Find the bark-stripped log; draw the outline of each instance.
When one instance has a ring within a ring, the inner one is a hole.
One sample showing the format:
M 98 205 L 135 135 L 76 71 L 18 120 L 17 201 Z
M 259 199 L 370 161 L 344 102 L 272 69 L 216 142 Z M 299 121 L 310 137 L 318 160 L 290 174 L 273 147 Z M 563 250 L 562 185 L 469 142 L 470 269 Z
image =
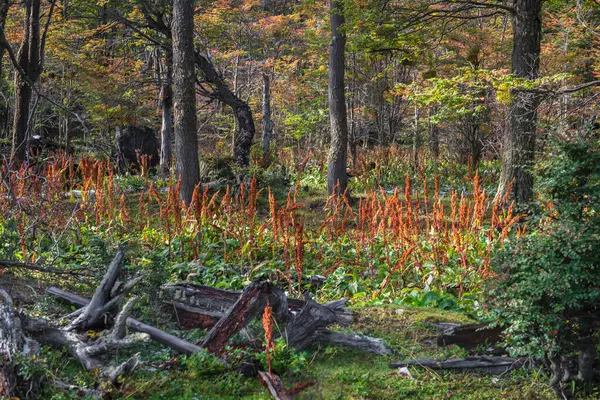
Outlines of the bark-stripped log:
M 157 342 L 169 347 L 178 352 L 185 354 L 191 354 L 200 351 L 201 347 L 181 339 L 173 335 L 167 333 L 157 328 L 139 321 L 131 317 L 127 318 L 127 325 L 132 329 L 149 335 L 151 339 Z M 77 307 L 83 307 L 89 303 L 89 299 L 75 294 L 64 291 L 55 287 L 50 287 L 47 291 L 47 293 Z
M 396 362 L 390 364 L 391 368 L 414 366 L 424 367 L 436 370 L 448 370 L 468 372 L 475 371 L 490 374 L 502 374 L 517 369 L 529 366 L 529 358 L 496 357 L 482 356 L 472 356 L 470 357 L 455 359 L 415 359 Z

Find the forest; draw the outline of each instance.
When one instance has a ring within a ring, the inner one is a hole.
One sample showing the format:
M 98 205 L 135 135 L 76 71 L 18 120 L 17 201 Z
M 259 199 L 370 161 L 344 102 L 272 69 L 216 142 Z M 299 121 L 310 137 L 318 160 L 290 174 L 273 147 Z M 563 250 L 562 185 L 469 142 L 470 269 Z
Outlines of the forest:
M 0 0 L 0 399 L 600 399 L 600 1 L 589 0 Z

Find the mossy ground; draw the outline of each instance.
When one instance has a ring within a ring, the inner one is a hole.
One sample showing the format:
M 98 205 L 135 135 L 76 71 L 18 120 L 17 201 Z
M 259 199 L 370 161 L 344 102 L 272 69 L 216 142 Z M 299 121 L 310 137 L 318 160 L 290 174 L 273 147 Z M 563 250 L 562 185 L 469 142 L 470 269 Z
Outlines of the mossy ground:
M 297 399 L 529 399 L 553 399 L 552 393 L 547 385 L 548 376 L 536 371 L 518 371 L 502 376 L 488 376 L 474 373 L 462 374 L 410 368 L 414 380 L 401 375 L 389 366 L 390 361 L 421 357 L 460 357 L 466 355 L 465 351 L 456 347 L 439 348 L 435 345 L 436 329 L 430 325 L 437 322 L 452 322 L 467 323 L 472 321 L 463 314 L 424 308 L 392 306 L 354 308 L 355 321 L 350 328 L 361 333 L 382 338 L 398 353 L 391 357 L 377 356 L 339 347 L 323 347 L 309 351 L 307 368 L 297 374 L 283 377 L 287 387 L 314 379 L 316 384 L 295 395 Z M 256 378 L 226 371 L 208 362 L 201 361 L 194 365 L 170 358 L 169 350 L 154 343 L 149 343 L 132 350 L 141 352 L 143 362 L 134 375 L 127 378 L 119 388 L 107 388 L 114 399 L 270 399 L 269 394 Z M 81 371 L 69 355 L 45 349 L 46 367 L 53 378 L 89 387 L 95 380 L 92 374 Z M 46 390 L 44 399 L 81 398 L 75 393 L 58 393 L 49 386 Z M 201 339 L 203 331 L 175 332 L 193 342 Z M 169 329 L 175 326 L 165 322 L 162 328 Z M 117 354 L 118 359 L 124 359 L 130 354 Z

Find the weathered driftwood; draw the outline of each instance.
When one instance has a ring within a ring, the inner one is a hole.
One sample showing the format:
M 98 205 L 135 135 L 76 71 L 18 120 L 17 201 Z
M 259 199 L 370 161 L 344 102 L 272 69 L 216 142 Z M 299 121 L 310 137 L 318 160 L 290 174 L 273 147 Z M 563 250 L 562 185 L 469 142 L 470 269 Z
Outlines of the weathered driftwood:
M 24 331 L 41 344 L 64 348 L 88 371 L 98 370 L 101 376 L 115 383 L 120 376 L 129 374 L 137 365 L 139 361 L 139 355 L 137 354 L 125 362 L 117 366 L 107 365 L 100 357 L 108 352 L 134 344 L 148 339 L 148 335 L 141 333 L 126 335 L 125 322 L 136 300 L 135 297 L 130 299 L 116 317 L 114 326 L 95 341 L 89 341 L 85 332 L 77 332 L 67 328 L 58 328 L 43 319 L 22 318 Z
M 499 375 L 510 371 L 528 366 L 529 358 L 496 357 L 484 356 L 471 356 L 464 358 L 436 359 L 418 359 L 406 360 L 398 362 L 394 362 L 390 364 L 391 368 L 414 366 L 424 367 L 437 370 L 470 371 L 475 371 L 490 374 L 495 374 Z
M 12 300 L 5 291 L 0 290 L 0 355 L 2 359 L 0 370 L 0 394 L 2 398 L 15 395 L 17 387 L 17 381 L 14 372 L 14 357 L 18 354 L 28 354 L 35 353 L 41 344 L 64 348 L 88 371 L 97 371 L 101 377 L 116 383 L 120 376 L 128 374 L 135 368 L 139 361 L 139 354 L 134 356 L 117 367 L 107 363 L 100 357 L 106 353 L 138 342 L 147 340 L 148 335 L 141 333 L 128 335 L 125 326 L 126 320 L 136 301 L 135 297 L 131 298 L 117 315 L 114 324 L 110 330 L 104 332 L 97 340 L 89 341 L 85 331 L 77 331 L 68 327 L 59 327 L 55 326 L 45 319 L 33 318 L 17 313 L 13 308 Z
M 178 352 L 185 354 L 191 354 L 200 351 L 201 347 L 181 339 L 152 326 L 139 321 L 131 317 L 127 317 L 127 326 L 136 331 L 148 334 L 151 339 L 157 342 L 169 347 Z M 47 291 L 47 293 L 77 307 L 83 307 L 87 305 L 90 300 L 78 295 L 54 287 L 50 287 Z
M 382 355 L 392 355 L 391 349 L 386 346 L 381 339 L 373 338 L 366 336 L 361 336 L 353 333 L 349 334 L 330 331 L 327 327 L 333 324 L 337 324 L 341 326 L 348 326 L 352 321 L 351 313 L 345 309 L 347 298 L 324 304 L 320 304 L 311 299 L 307 299 L 305 307 L 293 319 L 285 328 L 284 335 L 289 345 L 297 350 L 303 350 L 315 344 L 339 344 Z
M 443 331 L 443 332 L 438 338 L 436 343 L 440 346 L 446 346 L 454 344 L 468 350 L 473 350 L 483 345 L 491 346 L 502 341 L 502 329 L 499 327 L 491 327 L 487 324 L 468 324 L 451 327 Z
M 135 278 L 124 284 L 119 283 L 117 279 L 123 257 L 123 250 L 120 249 L 111 264 L 91 300 L 86 302 L 81 309 L 70 315 L 74 319 L 65 327 L 56 326 L 45 319 L 31 318 L 21 314 L 12 321 L 13 326 L 20 326 L 22 334 L 38 343 L 64 348 L 88 371 L 96 370 L 101 376 L 115 383 L 121 375 L 129 374 L 139 362 L 138 354 L 118 366 L 109 365 L 101 358 L 104 354 L 139 342 L 148 340 L 148 335 L 144 333 L 127 334 L 127 321 L 137 299 L 133 297 L 129 299 L 119 312 L 109 315 L 109 312 L 118 310 L 118 304 L 141 278 Z M 107 325 L 106 321 L 114 321 L 111 328 L 102 332 L 99 338 L 95 340 L 89 340 L 86 331 L 92 327 L 103 326 Z M 5 298 L 3 302 L 7 308 L 13 307 Z M 75 300 L 71 295 L 71 300 Z
M 88 329 L 104 325 L 106 324 L 106 316 L 109 311 L 114 310 L 117 305 L 121 302 L 134 286 L 142 279 L 141 275 L 123 284 L 117 281 L 124 255 L 124 250 L 120 248 L 115 257 L 109 266 L 107 271 L 89 303 L 84 307 L 74 314 L 76 317 L 68 326 L 68 330 L 80 330 L 84 331 Z
M 369 352 L 381 355 L 391 355 L 392 353 L 391 349 L 385 345 L 382 339 L 378 338 L 374 338 L 367 336 L 355 334 L 348 334 L 331 331 L 326 329 L 319 331 L 317 341 L 323 344 L 336 344 L 354 348 L 365 352 Z

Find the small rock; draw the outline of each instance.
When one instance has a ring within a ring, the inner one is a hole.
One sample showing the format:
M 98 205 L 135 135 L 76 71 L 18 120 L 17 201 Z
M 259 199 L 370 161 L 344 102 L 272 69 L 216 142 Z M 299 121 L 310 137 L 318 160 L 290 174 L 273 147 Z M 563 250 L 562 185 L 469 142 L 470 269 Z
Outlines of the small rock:
M 407 367 L 402 367 L 398 368 L 397 374 L 400 376 L 406 377 L 413 380 L 416 380 L 412 375 L 408 369 Z

